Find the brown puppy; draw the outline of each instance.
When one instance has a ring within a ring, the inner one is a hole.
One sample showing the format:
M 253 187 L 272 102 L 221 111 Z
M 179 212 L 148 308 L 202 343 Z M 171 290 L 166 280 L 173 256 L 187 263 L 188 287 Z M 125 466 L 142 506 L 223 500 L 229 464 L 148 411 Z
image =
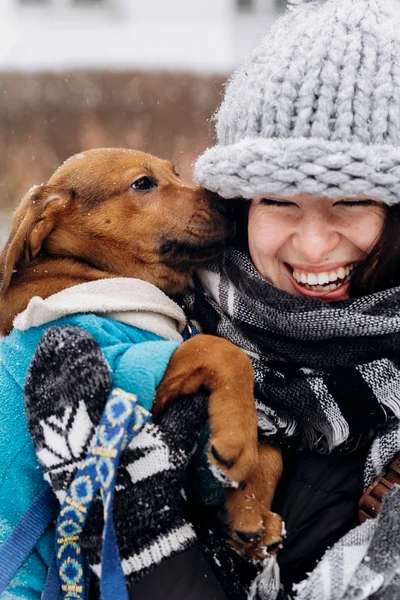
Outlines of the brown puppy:
M 180 293 L 188 281 L 196 263 L 219 254 L 233 226 L 219 204 L 202 190 L 182 183 L 171 164 L 147 154 L 124 149 L 97 149 L 71 157 L 52 175 L 47 184 L 32 188 L 24 198 L 15 213 L 9 240 L 0 257 L 0 270 L 2 281 L 0 304 L 0 333 L 4 334 L 11 330 L 13 318 L 24 309 L 31 298 L 36 294 L 44 298 L 78 283 L 119 276 L 140 278 L 152 283 L 168 294 Z
M 105 278 L 132 277 L 148 281 L 170 295 L 182 292 L 197 264 L 218 255 L 233 227 L 226 210 L 214 196 L 199 188 L 183 184 L 170 163 L 137 151 L 118 149 L 97 149 L 71 157 L 52 175 L 47 184 L 32 188 L 24 198 L 15 213 L 9 240 L 0 257 L 0 333 L 4 335 L 10 331 L 14 317 L 24 310 L 33 296 L 45 298 L 74 285 Z M 227 479 L 239 482 L 248 480 L 251 490 L 263 483 L 261 475 L 267 468 L 269 481 L 275 483 L 280 476 L 281 464 L 276 458 L 270 475 L 268 466 L 257 470 L 257 421 L 253 396 L 253 374 L 251 364 L 246 355 L 228 341 L 208 336 L 197 336 L 184 344 L 174 353 L 156 398 L 155 409 L 159 410 L 170 399 L 181 394 L 193 393 L 203 386 L 210 389 L 209 411 L 211 436 L 209 460 Z M 269 512 L 270 502 L 259 504 L 246 492 L 235 490 L 228 498 L 227 505 L 230 522 L 236 537 L 238 547 L 246 546 L 252 555 L 263 545 L 280 541 L 280 526 Z M 253 511 L 248 510 L 250 500 Z M 264 489 L 261 497 L 267 497 Z

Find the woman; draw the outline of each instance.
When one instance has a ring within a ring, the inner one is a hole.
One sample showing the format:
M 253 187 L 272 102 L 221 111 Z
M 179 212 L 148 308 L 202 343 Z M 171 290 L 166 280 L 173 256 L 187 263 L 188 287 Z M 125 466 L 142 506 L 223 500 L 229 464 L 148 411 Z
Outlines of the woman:
M 245 598 L 275 599 L 279 596 L 305 599 L 395 598 L 400 596 L 399 495 L 397 488 L 386 499 L 379 518 L 355 528 L 358 502 L 365 488 L 400 451 L 399 345 L 400 341 L 398 248 L 400 180 L 400 56 L 399 0 L 297 0 L 232 79 L 217 118 L 218 145 L 205 153 L 195 166 L 198 182 L 228 199 L 240 197 L 238 212 L 239 236 L 219 262 L 198 273 L 193 292 L 186 297 L 186 306 L 206 332 L 228 337 L 250 355 L 255 369 L 260 435 L 283 446 L 284 474 L 277 491 L 273 509 L 283 515 L 288 533 L 278 556 L 282 586 L 274 557 L 257 566 L 229 551 L 215 520 L 213 485 L 191 493 L 191 506 L 201 546 L 225 591 L 221 589 L 197 549 L 175 545 L 175 557 L 162 561 L 162 554 L 147 564 L 162 563 L 131 590 L 134 598 Z M 172 479 L 167 471 L 153 489 L 161 490 L 152 519 L 147 516 L 151 493 L 133 486 L 130 499 L 138 542 L 135 552 L 142 560 L 144 544 L 156 545 L 168 506 L 183 512 L 179 501 L 185 463 L 173 463 L 179 476 Z M 183 432 L 172 455 L 179 457 L 179 443 L 187 460 L 202 418 L 202 409 Z M 173 443 L 170 434 L 183 419 L 179 402 L 157 433 L 168 447 Z M 28 402 L 39 402 L 50 379 L 46 377 L 40 387 L 28 386 Z M 39 351 L 31 374 L 48 367 Z M 116 516 L 116 527 L 123 528 L 125 513 Z M 52 343 L 51 352 L 60 351 L 66 346 Z M 74 332 L 67 332 L 74 347 Z
M 297 598 L 368 598 L 379 589 L 377 597 L 400 598 L 396 571 L 399 567 L 396 516 L 399 500 L 394 493 L 387 501 L 380 519 L 352 529 L 357 522 L 357 504 L 365 489 L 400 450 L 398 441 L 400 409 L 397 387 L 399 379 L 399 260 L 400 124 L 399 3 L 393 0 L 297 0 L 233 76 L 217 116 L 218 143 L 197 161 L 195 172 L 198 183 L 226 198 L 242 198 L 238 221 L 242 225 L 241 240 L 227 250 L 220 262 L 200 271 L 187 305 L 206 332 L 226 337 L 244 349 L 254 362 L 260 434 L 281 444 L 284 455 L 284 472 L 272 509 L 282 514 L 288 533 L 278 557 L 282 581 L 289 594 L 332 546 L 307 581 L 297 588 Z M 259 596 L 276 597 L 270 564 L 258 579 Z M 248 578 L 236 562 L 233 571 L 239 579 L 236 589 Z M 223 580 L 226 587 L 236 578 L 232 574 Z M 227 572 L 230 559 L 223 563 Z

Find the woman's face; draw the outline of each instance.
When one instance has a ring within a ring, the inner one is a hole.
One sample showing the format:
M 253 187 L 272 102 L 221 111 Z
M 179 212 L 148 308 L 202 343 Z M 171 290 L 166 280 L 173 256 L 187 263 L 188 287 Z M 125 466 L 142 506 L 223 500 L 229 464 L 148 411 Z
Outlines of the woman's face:
M 330 199 L 326 197 L 313 197 L 306 194 L 300 194 L 288 198 L 273 196 L 265 197 L 252 201 L 249 212 L 248 231 L 249 249 L 254 265 L 266 280 L 277 287 L 292 294 L 318 298 L 328 301 L 336 301 L 348 298 L 349 282 L 354 265 L 364 259 L 379 237 L 385 220 L 385 209 L 383 203 L 363 198 Z

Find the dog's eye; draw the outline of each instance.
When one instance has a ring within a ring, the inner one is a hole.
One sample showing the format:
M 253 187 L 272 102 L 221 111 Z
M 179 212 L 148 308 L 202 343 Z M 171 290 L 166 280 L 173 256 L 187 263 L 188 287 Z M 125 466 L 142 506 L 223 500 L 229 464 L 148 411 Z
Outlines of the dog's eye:
M 157 184 L 154 180 L 147 176 L 142 176 L 133 183 L 132 183 L 131 187 L 136 190 L 143 191 L 147 191 L 157 186 Z

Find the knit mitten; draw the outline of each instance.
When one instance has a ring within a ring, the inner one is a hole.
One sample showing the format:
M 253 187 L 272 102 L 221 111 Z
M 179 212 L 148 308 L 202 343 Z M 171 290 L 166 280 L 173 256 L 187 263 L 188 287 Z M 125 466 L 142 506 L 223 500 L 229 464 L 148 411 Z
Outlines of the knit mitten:
M 171 404 L 160 416 L 158 425 L 149 421 L 123 452 L 118 468 L 113 507 L 113 520 L 123 570 L 127 583 L 132 586 L 157 563 L 193 545 L 195 538 L 194 529 L 184 518 L 184 501 L 181 492 L 185 482 L 185 471 L 199 433 L 207 417 L 206 396 L 186 397 Z M 25 389 L 28 424 L 45 477 L 50 483 L 59 499 L 63 501 L 74 476 L 93 444 L 98 424 L 112 387 L 108 366 L 101 351 L 91 336 L 81 329 L 72 327 L 54 328 L 47 330 L 40 342 L 28 373 Z M 99 575 L 103 525 L 103 506 L 98 495 L 90 509 L 81 542 L 93 571 Z
M 53 327 L 48 329 L 41 339 L 29 369 L 25 383 L 25 400 L 28 425 L 45 478 L 50 484 L 61 504 L 64 500 L 66 491 L 94 440 L 95 431 L 112 388 L 112 383 L 109 368 L 103 354 L 94 339 L 82 329 L 75 327 Z

